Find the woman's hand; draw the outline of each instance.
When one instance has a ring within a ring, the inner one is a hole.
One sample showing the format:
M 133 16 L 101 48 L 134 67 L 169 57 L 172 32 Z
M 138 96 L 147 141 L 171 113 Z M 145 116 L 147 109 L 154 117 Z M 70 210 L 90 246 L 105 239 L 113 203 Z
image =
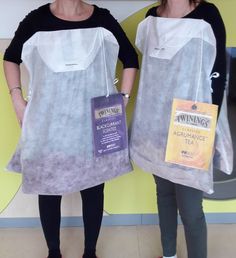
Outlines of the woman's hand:
M 15 91 L 11 93 L 12 100 L 14 108 L 20 127 L 22 127 L 23 117 L 24 119 L 24 114 L 27 103 L 27 101 L 25 101 L 20 90 L 15 90 Z
M 19 64 L 7 61 L 4 61 L 4 69 L 5 75 L 7 82 L 12 101 L 17 118 L 20 125 L 21 127 L 24 115 L 25 110 L 27 103 L 24 99 L 22 93 L 20 85 L 21 85 L 20 74 L 20 69 Z
M 123 96 L 124 106 L 126 107 L 129 101 L 129 99 Z

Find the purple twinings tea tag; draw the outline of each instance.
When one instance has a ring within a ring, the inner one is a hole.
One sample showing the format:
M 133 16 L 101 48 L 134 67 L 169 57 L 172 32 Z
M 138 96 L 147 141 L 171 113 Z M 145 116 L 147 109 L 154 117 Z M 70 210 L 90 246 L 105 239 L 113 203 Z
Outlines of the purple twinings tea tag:
M 99 157 L 105 154 L 108 154 L 122 150 L 126 148 L 128 144 L 125 109 L 123 100 L 123 96 L 120 94 L 114 94 L 107 97 L 103 96 L 94 98 L 91 100 L 92 108 L 92 124 L 93 128 L 94 150 L 95 156 Z

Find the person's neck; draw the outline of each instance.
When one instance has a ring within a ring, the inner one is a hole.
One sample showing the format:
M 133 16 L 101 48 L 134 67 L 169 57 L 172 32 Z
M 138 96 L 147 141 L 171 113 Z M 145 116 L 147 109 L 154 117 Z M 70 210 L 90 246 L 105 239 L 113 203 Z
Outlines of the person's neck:
M 163 9 L 162 12 L 163 16 L 171 18 L 180 18 L 184 16 L 190 12 L 194 9 L 194 6 L 189 4 L 189 0 L 168 0 L 166 5 Z
M 57 16 L 64 18 L 73 19 L 79 16 L 82 16 L 87 10 L 87 8 L 86 8 L 88 5 L 80 0 L 55 0 L 51 5 L 51 9 L 53 13 Z

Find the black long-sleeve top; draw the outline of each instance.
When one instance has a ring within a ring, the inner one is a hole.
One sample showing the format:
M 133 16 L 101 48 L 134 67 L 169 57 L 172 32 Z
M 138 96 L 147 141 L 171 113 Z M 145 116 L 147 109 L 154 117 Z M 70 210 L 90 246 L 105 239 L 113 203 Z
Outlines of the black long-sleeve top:
M 5 51 L 4 60 L 12 62 L 19 64 L 22 62 L 21 57 L 22 49 L 25 42 L 33 36 L 36 32 L 43 31 L 50 31 L 65 30 L 91 28 L 102 27 L 110 31 L 114 35 L 118 42 L 119 46 L 119 58 L 123 64 L 123 68 L 138 68 L 138 59 L 135 50 L 132 45 L 129 41 L 126 35 L 119 24 L 107 9 L 96 7 L 98 6 L 94 5 L 94 10 L 92 15 L 88 19 L 81 21 L 69 21 L 58 18 L 52 14 L 50 8 L 50 4 L 46 4 L 31 12 L 27 15 L 19 25 L 18 29 L 16 30 L 15 35 L 9 46 Z
M 225 27 L 223 21 L 219 12 L 217 8 L 214 4 L 210 3 L 204 1 L 197 6 L 194 10 L 182 18 L 202 19 L 210 24 L 214 33 L 216 40 L 216 50 L 217 52 L 215 62 L 213 67 L 212 72 L 218 72 L 220 76 L 217 78 L 212 78 L 212 87 L 213 91 L 212 96 L 212 103 L 218 105 L 220 109 L 222 103 L 224 92 L 226 80 L 226 36 Z M 148 10 L 146 16 L 152 16 L 157 17 L 157 11 L 158 5 Z

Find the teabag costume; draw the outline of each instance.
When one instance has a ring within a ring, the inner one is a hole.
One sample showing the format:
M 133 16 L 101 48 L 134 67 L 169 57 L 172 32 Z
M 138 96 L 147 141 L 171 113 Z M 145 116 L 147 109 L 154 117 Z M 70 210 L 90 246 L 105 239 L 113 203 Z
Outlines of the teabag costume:
M 173 98 L 209 103 L 212 103 L 211 92 L 211 74 L 216 55 L 216 44 L 214 35 L 211 26 L 203 20 L 193 19 L 185 19 L 165 18 L 149 16 L 139 24 L 136 39 L 136 45 L 143 55 L 140 81 L 132 128 L 130 146 L 131 157 L 134 162 L 144 170 L 151 173 L 174 182 L 202 190 L 208 193 L 213 193 L 213 170 L 212 166 L 206 171 L 199 170 L 165 162 L 165 154 L 170 120 Z M 226 104 L 222 106 L 221 115 L 224 117 L 225 131 L 220 124 L 217 130 L 217 135 L 216 148 L 219 155 L 216 160 L 221 159 L 220 166 L 226 168 L 225 172 L 230 173 L 232 168 L 231 160 L 232 152 L 232 144 L 225 115 Z M 227 139 L 228 145 L 222 145 L 222 140 Z M 221 118 L 218 123 L 222 123 Z
M 132 170 L 127 149 L 97 158 L 94 156 L 91 117 L 91 98 L 117 92 L 113 83 L 115 75 L 115 71 L 119 48 L 118 42 L 112 33 L 106 29 L 101 27 L 95 28 L 37 32 L 23 45 L 22 58 L 30 74 L 29 99 L 24 117 L 21 138 L 17 150 L 8 166 L 9 170 L 23 173 L 23 191 L 27 193 L 52 194 L 61 194 L 74 192 L 100 184 L 107 180 Z
M 216 168 L 226 173 L 227 174 L 231 174 L 233 170 L 234 164 L 234 157 L 233 144 L 230 131 L 228 118 L 227 105 L 227 97 L 226 92 L 225 90 L 223 100 L 220 112 L 217 126 L 216 131 L 215 148 L 216 146 L 215 151 L 213 159 L 213 164 L 214 168 Z

